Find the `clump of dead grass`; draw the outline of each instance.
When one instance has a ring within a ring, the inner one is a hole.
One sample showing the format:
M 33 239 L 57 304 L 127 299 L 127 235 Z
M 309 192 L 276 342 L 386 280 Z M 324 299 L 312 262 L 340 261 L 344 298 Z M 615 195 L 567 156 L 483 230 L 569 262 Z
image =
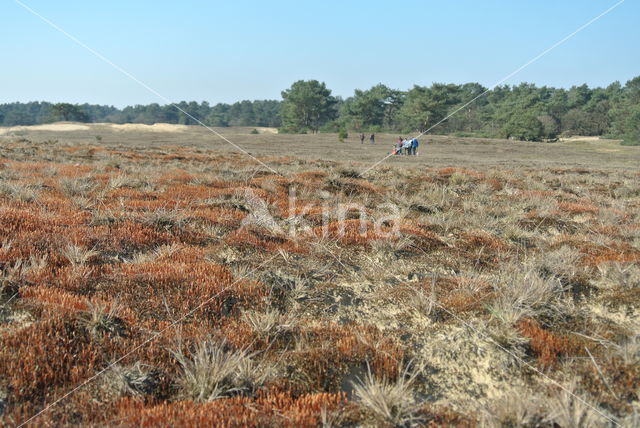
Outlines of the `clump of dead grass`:
M 229 350 L 226 343 L 219 343 L 209 340 L 198 344 L 190 354 L 185 354 L 181 351 L 173 351 L 174 356 L 180 365 L 181 371 L 178 381 L 182 398 L 198 401 L 209 401 L 236 394 L 252 394 L 274 377 L 275 368 L 266 362 L 257 363 L 253 357 L 257 356 L 245 350 Z
M 162 230 L 170 230 L 182 228 L 187 222 L 183 212 L 177 209 L 169 209 L 164 207 L 146 212 L 138 218 L 141 223 Z
M 81 178 L 64 178 L 60 180 L 60 189 L 63 193 L 69 197 L 85 196 L 92 192 L 97 186 L 95 180 L 91 177 L 83 177 Z
M 114 365 L 108 375 L 104 377 L 105 387 L 120 395 L 125 395 L 135 397 L 140 397 L 152 394 L 156 392 L 159 386 L 158 372 L 138 361 L 134 365 L 128 366 Z
M 60 252 L 62 256 L 68 260 L 73 267 L 83 266 L 90 260 L 94 258 L 99 255 L 99 252 L 94 249 L 88 249 L 81 247 L 77 245 L 70 244 L 62 249 Z
M 39 195 L 37 189 L 30 185 L 26 185 L 21 183 L 12 183 L 0 182 L 0 194 L 5 196 L 12 200 L 22 202 L 31 202 L 37 200 Z
M 269 309 L 265 312 L 251 311 L 244 312 L 242 316 L 243 319 L 255 333 L 262 337 L 267 338 L 275 336 L 283 332 L 293 329 L 296 325 L 296 319 L 290 314 L 282 314 L 278 311 L 274 309 Z
M 613 419 L 591 399 L 581 394 L 575 383 L 572 383 L 565 386 L 549 396 L 545 403 L 547 414 L 545 418 L 546 422 L 559 426 L 569 428 L 582 428 L 599 427 L 608 425 Z
M 514 387 L 498 399 L 492 400 L 488 405 L 484 406 L 480 409 L 480 418 L 481 426 L 493 428 L 506 427 L 540 426 L 544 419 L 544 404 L 541 398 L 522 388 Z
M 92 337 L 100 337 L 104 335 L 112 335 L 123 336 L 125 333 L 125 325 L 123 320 L 118 316 L 121 309 L 121 305 L 115 301 L 109 305 L 102 303 L 97 303 L 87 302 L 87 311 L 81 314 L 79 319 L 80 325 L 86 329 Z
M 496 298 L 489 306 L 489 310 L 493 317 L 508 325 L 513 325 L 523 317 L 535 318 L 541 316 L 553 318 L 567 311 L 567 302 L 562 299 L 564 288 L 557 278 L 544 278 L 535 270 L 531 268 L 520 270 L 513 267 L 505 271 L 500 272 L 496 280 L 495 290 Z
M 393 426 L 415 426 L 423 419 L 419 414 L 420 406 L 414 395 L 413 384 L 422 371 L 418 368 L 410 369 L 408 366 L 399 370 L 400 375 L 394 380 L 384 378 L 378 379 L 368 370 L 366 377 L 353 385 L 355 397 L 360 406 L 368 412 L 377 423 L 389 424 Z

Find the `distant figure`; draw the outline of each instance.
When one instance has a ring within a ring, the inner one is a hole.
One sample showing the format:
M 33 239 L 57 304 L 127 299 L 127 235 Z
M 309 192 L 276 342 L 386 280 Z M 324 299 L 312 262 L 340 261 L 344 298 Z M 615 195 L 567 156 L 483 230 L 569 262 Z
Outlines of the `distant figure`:
M 363 144 L 365 137 L 364 133 L 360 133 L 359 137 L 360 137 L 361 144 Z
M 404 140 L 403 141 L 403 146 L 404 154 L 406 155 L 410 155 L 411 153 L 411 141 L 410 139 L 406 139 Z
M 399 137 L 399 138 L 394 147 L 394 154 L 396 155 L 400 155 L 402 154 L 402 150 L 403 142 L 402 137 Z
M 371 134 L 369 140 L 371 144 L 375 144 L 375 134 Z
M 410 150 L 411 148 L 410 154 L 414 155 L 415 157 L 417 154 L 417 149 L 419 145 L 417 138 L 413 138 L 411 141 L 411 145 Z

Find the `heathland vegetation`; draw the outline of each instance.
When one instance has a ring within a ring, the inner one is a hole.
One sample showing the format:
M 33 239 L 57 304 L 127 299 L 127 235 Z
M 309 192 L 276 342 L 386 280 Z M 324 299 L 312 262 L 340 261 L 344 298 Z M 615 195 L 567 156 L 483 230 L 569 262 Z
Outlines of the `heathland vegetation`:
M 429 87 L 417 85 L 406 91 L 393 89 L 381 84 L 366 90 L 355 89 L 354 95 L 345 99 L 333 96 L 325 84 L 314 80 L 296 82 L 288 89 L 282 92 L 282 101 L 274 100 L 243 101 L 232 104 L 220 103 L 212 106 L 207 102 L 184 102 L 176 103 L 180 110 L 173 105 L 154 104 L 130 106 L 120 109 L 110 106 L 40 102 L 0 104 L 0 124 L 6 126 L 39 124 L 59 120 L 69 120 L 83 122 L 197 124 L 195 118 L 210 126 L 242 126 L 279 127 L 281 131 L 298 133 L 347 130 L 379 132 L 384 131 L 414 132 L 428 129 L 455 111 L 461 110 L 438 126 L 433 132 L 450 135 L 508 138 L 532 141 L 553 140 L 561 136 L 600 136 L 624 139 L 623 144 L 633 145 L 640 144 L 640 76 L 623 84 L 615 82 L 605 87 L 574 86 L 568 89 L 548 87 L 525 83 L 513 86 L 499 86 L 489 91 L 479 83 L 451 84 L 435 83 Z
M 60 130 L 54 140 L 42 131 L 2 137 L 0 148 L 0 426 L 150 426 L 350 427 L 359 426 L 539 426 L 560 427 L 639 426 L 640 417 L 640 195 L 637 170 L 619 162 L 637 165 L 638 150 L 602 141 L 597 145 L 560 143 L 544 148 L 527 143 L 444 137 L 433 138 L 421 156 L 390 160 L 362 176 L 358 171 L 369 165 L 346 163 L 363 155 L 329 135 L 245 134 L 232 137 L 278 173 L 265 169 L 248 156 L 217 148 L 192 130 L 183 131 L 181 147 L 166 134 L 135 134 L 117 130 L 97 141 L 92 130 L 79 130 L 81 138 Z M 317 149 L 330 141 L 335 162 L 322 156 L 292 157 L 293 148 Z M 499 160 L 506 151 L 512 163 Z M 277 145 L 278 156 L 266 154 Z

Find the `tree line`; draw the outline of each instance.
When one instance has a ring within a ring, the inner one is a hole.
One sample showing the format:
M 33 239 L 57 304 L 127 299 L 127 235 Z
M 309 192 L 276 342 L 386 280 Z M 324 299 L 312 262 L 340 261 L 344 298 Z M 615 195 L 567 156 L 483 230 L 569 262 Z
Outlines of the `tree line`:
M 199 120 L 206 125 L 219 127 L 238 126 L 280 127 L 282 123 L 280 116 L 281 102 L 276 100 L 258 100 L 254 101 L 243 101 L 232 104 L 220 103 L 212 106 L 207 102 L 184 101 L 170 105 L 160 105 L 156 103 L 145 105 L 128 106 L 121 109 L 111 106 L 88 104 L 53 103 L 45 102 L 12 103 L 0 104 L 0 126 L 34 125 L 59 121 L 93 122 L 116 123 L 120 124 L 129 123 L 139 123 L 143 124 L 166 123 L 190 125 L 197 125 Z
M 40 102 L 0 104 L 0 124 L 4 126 L 37 124 L 60 120 L 68 120 L 85 122 L 198 124 L 190 115 L 210 126 L 258 126 L 277 127 L 283 132 L 301 133 L 310 132 L 336 132 L 350 130 L 364 132 L 396 131 L 406 133 L 427 131 L 433 127 L 432 133 L 465 136 L 494 137 L 533 141 L 550 141 L 562 136 L 583 135 L 622 138 L 626 144 L 640 144 L 640 75 L 623 84 L 615 82 L 605 87 L 590 88 L 586 84 L 565 89 L 522 83 L 514 86 L 502 85 L 489 90 L 478 83 L 454 84 L 435 83 L 430 86 L 415 86 L 405 92 L 379 84 L 367 90 L 356 89 L 351 97 L 344 99 L 333 95 L 325 83 L 314 80 L 298 81 L 282 92 L 282 100 L 261 100 L 211 105 L 206 102 L 179 102 L 177 106 L 153 104 L 130 106 L 120 109 L 110 106 Z
M 604 88 L 590 88 L 586 84 L 565 89 L 523 83 L 514 86 L 504 85 L 489 90 L 478 83 L 454 84 L 435 83 L 429 87 L 417 85 L 407 91 L 394 90 L 381 83 L 367 90 L 356 89 L 354 95 L 344 100 L 333 96 L 323 83 L 316 81 L 297 81 L 289 89 L 282 92 L 283 102 L 282 106 L 283 130 L 292 132 L 353 130 L 360 131 L 397 131 L 405 133 L 421 132 L 433 129 L 433 133 L 471 136 L 508 138 L 531 141 L 554 140 L 561 136 L 581 135 L 623 138 L 625 144 L 640 145 L 640 75 L 622 85 L 617 81 Z

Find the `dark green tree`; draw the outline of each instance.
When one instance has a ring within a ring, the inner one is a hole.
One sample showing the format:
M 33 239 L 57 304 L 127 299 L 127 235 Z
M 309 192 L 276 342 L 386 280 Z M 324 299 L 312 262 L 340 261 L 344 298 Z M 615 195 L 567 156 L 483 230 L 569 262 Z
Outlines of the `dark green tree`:
M 50 106 L 51 119 L 55 121 L 56 120 L 72 121 L 83 122 L 87 122 L 89 119 L 88 115 L 78 106 L 73 104 L 67 103 L 58 103 Z
M 346 114 L 351 125 L 357 130 L 364 128 L 377 127 L 392 128 L 395 124 L 396 117 L 399 109 L 402 103 L 402 93 L 397 90 L 393 90 L 382 84 L 379 84 L 368 90 L 362 90 L 356 89 L 353 97 L 346 101 L 344 114 Z
M 504 128 L 505 137 L 528 141 L 539 141 L 542 139 L 544 132 L 544 128 L 542 123 L 538 118 L 536 114 L 530 111 L 519 111 L 512 115 Z
M 407 92 L 404 102 L 399 112 L 399 121 L 401 129 L 409 131 L 417 130 L 422 132 L 435 125 L 446 117 L 450 107 L 460 102 L 460 89 L 457 85 L 449 84 L 440 84 L 436 83 L 429 87 L 416 86 Z
M 336 98 L 331 95 L 331 91 L 327 89 L 325 83 L 314 80 L 305 81 L 299 80 L 292 85 L 289 89 L 282 91 L 282 96 L 283 100 L 281 113 L 282 117 L 283 127 L 294 132 L 309 130 L 316 133 L 320 127 L 337 117 Z

